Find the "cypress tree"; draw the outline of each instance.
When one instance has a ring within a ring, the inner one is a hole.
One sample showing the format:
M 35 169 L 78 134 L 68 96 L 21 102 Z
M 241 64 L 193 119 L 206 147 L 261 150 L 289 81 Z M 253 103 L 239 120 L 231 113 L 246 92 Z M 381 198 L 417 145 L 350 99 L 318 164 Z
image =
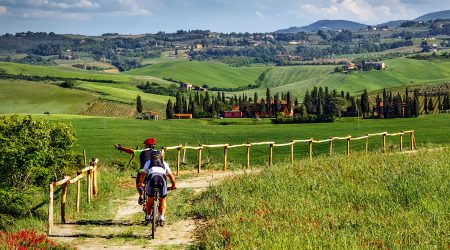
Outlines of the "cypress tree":
M 409 97 L 409 93 L 408 88 L 406 88 L 405 93 L 405 112 L 404 116 L 406 117 L 410 117 L 411 115 L 411 110 Z
M 303 103 L 305 106 L 307 110 L 308 114 L 312 114 L 313 112 L 313 103 L 312 98 L 309 92 L 309 90 L 307 90 L 304 97 Z M 297 104 L 296 106 L 298 106 Z
M 178 113 L 182 113 L 182 101 L 181 92 L 179 91 L 177 91 L 176 96 L 176 100 L 174 108 L 174 112 L 178 114 Z
M 172 119 L 174 114 L 174 111 L 172 101 L 169 99 L 166 106 L 166 119 Z
M 138 113 L 142 113 L 143 109 L 143 107 L 142 100 L 140 95 L 137 95 L 136 102 L 136 109 Z
M 288 91 L 286 95 L 286 96 L 287 107 L 289 114 L 292 109 L 292 103 L 290 91 Z
M 424 101 L 424 110 L 427 115 L 428 113 L 428 98 L 426 93 L 425 92 Z
M 184 95 L 182 96 L 183 106 L 183 113 L 186 113 L 184 114 L 188 113 L 188 108 L 187 101 Z
M 272 99 L 270 91 L 270 90 L 267 86 L 266 93 L 266 103 L 267 107 L 266 111 L 267 111 L 272 114 L 272 109 L 271 104 Z

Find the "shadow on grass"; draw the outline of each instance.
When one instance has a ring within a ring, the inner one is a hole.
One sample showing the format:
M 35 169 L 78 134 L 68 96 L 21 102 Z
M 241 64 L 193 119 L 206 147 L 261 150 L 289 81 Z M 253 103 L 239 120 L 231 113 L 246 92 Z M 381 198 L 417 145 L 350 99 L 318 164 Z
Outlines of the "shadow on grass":
M 147 237 L 151 237 L 151 235 L 146 235 L 130 233 L 126 233 L 110 234 L 105 235 L 95 234 L 80 233 L 78 234 L 52 234 L 48 236 L 52 237 L 56 237 L 65 238 L 69 237 L 78 238 L 102 238 L 106 239 L 121 238 L 128 238 L 141 239 Z
M 140 225 L 144 225 L 144 222 L 136 222 L 116 220 L 79 220 L 81 221 L 71 222 L 70 222 L 62 224 L 60 225 L 87 225 L 106 226 L 129 226 Z

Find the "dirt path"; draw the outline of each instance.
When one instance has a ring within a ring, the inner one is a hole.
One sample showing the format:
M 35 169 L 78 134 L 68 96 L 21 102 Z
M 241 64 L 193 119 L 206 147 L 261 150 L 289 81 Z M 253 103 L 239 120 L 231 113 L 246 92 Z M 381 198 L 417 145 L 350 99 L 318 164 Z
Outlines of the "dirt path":
M 165 226 L 158 228 L 157 235 L 157 239 L 150 240 L 151 230 L 150 226 L 144 227 L 141 220 L 135 218 L 143 216 L 142 207 L 137 204 L 138 196 L 136 193 L 126 199 L 119 207 L 116 213 L 111 220 L 87 225 L 73 224 L 60 224 L 55 226 L 54 235 L 52 239 L 63 242 L 69 243 L 79 249 L 100 249 L 104 248 L 113 249 L 117 249 L 158 248 L 164 246 L 172 246 L 176 248 L 186 248 L 194 243 L 194 232 L 197 226 L 200 226 L 201 222 L 190 218 L 173 223 L 167 222 Z M 200 193 L 204 191 L 209 187 L 216 184 L 220 181 L 229 176 L 246 173 L 245 171 L 226 172 L 205 172 L 193 177 L 177 181 L 177 189 L 191 189 L 196 193 Z

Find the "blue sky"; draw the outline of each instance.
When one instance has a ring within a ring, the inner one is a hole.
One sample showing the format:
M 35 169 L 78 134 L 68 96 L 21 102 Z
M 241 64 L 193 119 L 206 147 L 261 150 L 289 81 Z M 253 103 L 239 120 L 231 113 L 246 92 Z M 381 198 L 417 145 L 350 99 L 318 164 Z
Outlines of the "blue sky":
M 269 32 L 293 26 L 303 26 L 322 19 L 343 19 L 360 22 L 367 24 L 377 24 L 392 20 L 405 19 L 413 19 L 426 13 L 450 9 L 450 0 L 436 0 L 432 1 L 424 0 L 253 0 L 249 1 L 229 0 L 72 0 L 0 0 L 0 34 L 24 31 L 40 31 L 60 33 L 70 33 L 94 35 L 110 32 L 130 34 L 155 33 L 159 31 L 174 32 L 181 29 L 207 29 L 220 32 Z

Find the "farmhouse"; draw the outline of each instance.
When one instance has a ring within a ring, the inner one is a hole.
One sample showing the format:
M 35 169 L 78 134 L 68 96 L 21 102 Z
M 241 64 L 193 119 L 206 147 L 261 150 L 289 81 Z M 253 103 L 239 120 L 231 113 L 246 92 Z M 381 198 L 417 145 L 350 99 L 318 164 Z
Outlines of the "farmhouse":
M 157 112 L 149 111 L 145 111 L 141 113 L 141 118 L 145 120 L 153 119 L 154 120 L 158 120 L 159 118 L 159 114 Z
M 231 111 L 224 111 L 224 118 L 242 118 L 243 116 L 243 112 L 242 112 L 238 109 L 241 107 L 237 106 L 233 106 Z
M 353 63 L 349 63 L 344 66 L 343 67 L 343 68 L 345 71 L 349 71 L 358 69 L 358 66 L 355 64 Z
M 180 89 L 190 90 L 193 89 L 193 85 L 189 83 L 180 82 Z
M 192 119 L 192 114 L 174 114 L 174 117 L 177 119 Z

